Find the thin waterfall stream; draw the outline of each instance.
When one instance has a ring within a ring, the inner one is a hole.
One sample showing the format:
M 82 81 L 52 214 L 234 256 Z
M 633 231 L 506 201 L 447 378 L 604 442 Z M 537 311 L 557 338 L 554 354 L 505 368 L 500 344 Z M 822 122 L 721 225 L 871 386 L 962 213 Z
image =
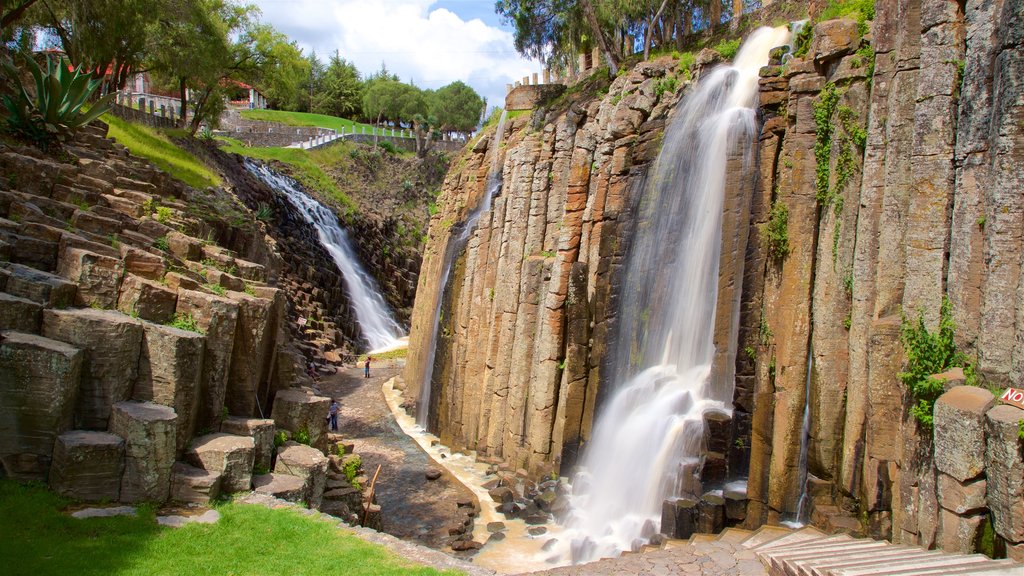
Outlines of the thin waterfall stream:
M 702 488 L 696 474 L 704 448 L 704 411 L 732 409 L 733 373 L 713 374 L 715 317 L 718 292 L 727 161 L 731 153 L 741 155 L 745 170 L 753 167 L 758 126 L 755 110 L 759 71 L 768 61 L 771 48 L 789 43 L 789 28 L 759 28 L 745 41 L 733 63 L 712 69 L 679 103 L 665 135 L 664 144 L 648 178 L 640 214 L 650 224 L 640 227 L 631 250 L 619 308 L 623 328 L 614 360 L 612 389 L 596 419 L 593 435 L 574 480 L 570 511 L 564 522 L 566 532 L 553 551 L 561 562 L 585 563 L 638 547 L 660 530 L 662 502 L 668 498 L 694 494 Z
M 284 196 L 316 230 L 321 243 L 331 256 L 341 272 L 346 290 L 353 307 L 362 337 L 369 350 L 387 349 L 400 345 L 400 341 L 405 335 L 403 329 L 394 318 L 377 284 L 361 264 L 348 233 L 340 224 L 334 212 L 304 192 L 294 180 L 276 172 L 262 164 L 246 159 L 245 164 L 246 168 L 274 190 Z
M 499 164 L 501 140 L 503 135 L 507 112 L 503 110 L 499 119 L 492 145 L 493 149 L 484 195 L 463 223 L 457 225 L 445 248 L 441 279 L 437 294 L 437 300 L 431 337 L 428 343 L 429 352 L 417 406 L 416 423 L 424 429 L 428 428 L 431 392 L 441 320 L 442 307 L 446 290 L 450 281 L 454 263 L 464 250 L 481 216 L 490 210 L 493 198 L 500 194 L 502 186 L 502 171 Z

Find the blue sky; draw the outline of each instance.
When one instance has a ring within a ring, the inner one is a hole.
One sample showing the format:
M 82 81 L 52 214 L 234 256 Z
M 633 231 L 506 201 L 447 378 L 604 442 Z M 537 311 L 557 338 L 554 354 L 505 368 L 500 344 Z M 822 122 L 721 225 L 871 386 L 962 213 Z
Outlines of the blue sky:
M 512 33 L 494 12 L 492 1 L 453 0 L 248 0 L 262 9 L 262 19 L 293 39 L 307 52 L 314 49 L 323 60 L 337 48 L 342 57 L 354 62 L 364 75 L 379 70 L 382 62 L 403 80 L 427 88 L 436 88 L 457 80 L 466 82 L 488 99 L 488 106 L 503 105 L 506 84 L 543 69 L 539 63 L 524 60 L 514 51 Z

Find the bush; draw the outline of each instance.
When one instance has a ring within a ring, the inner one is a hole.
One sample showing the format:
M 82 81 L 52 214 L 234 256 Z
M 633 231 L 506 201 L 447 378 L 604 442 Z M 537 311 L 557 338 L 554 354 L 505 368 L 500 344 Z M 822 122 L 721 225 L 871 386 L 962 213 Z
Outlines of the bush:
M 171 321 L 166 324 L 178 329 L 204 334 L 204 332 L 198 325 L 192 314 L 187 314 L 177 313 Z
M 717 52 L 725 59 L 730 61 L 737 55 L 740 45 L 740 39 L 727 40 L 723 40 L 713 47 L 713 50 Z
M 308 445 L 312 444 L 309 430 L 304 426 L 294 433 L 293 440 L 301 444 Z
M 387 140 L 382 140 L 376 145 L 388 153 L 394 155 L 399 153 L 399 152 L 395 145 L 391 141 Z
M 924 324 L 923 313 L 919 314 L 917 321 L 912 323 L 904 316 L 901 328 L 901 338 L 907 358 L 906 370 L 898 375 L 908 389 L 914 402 L 909 412 L 927 429 L 932 428 L 934 403 L 944 391 L 942 382 L 930 377 L 956 367 L 963 367 L 969 385 L 975 385 L 976 379 L 973 368 L 967 357 L 956 349 L 954 338 L 956 325 L 951 316 L 951 305 L 948 299 L 944 297 L 940 310 L 940 320 L 937 334 L 929 332 Z
M 283 446 L 288 440 L 289 437 L 287 432 L 282 430 L 278 430 L 275 434 L 274 439 L 274 446 L 277 447 Z
M 342 471 L 351 485 L 358 489 L 362 489 L 356 479 L 362 466 L 361 459 L 358 455 L 353 455 L 345 460 Z
M 875 0 L 829 0 L 824 9 L 818 17 L 817 21 L 823 21 L 840 18 L 847 18 L 855 20 L 859 23 L 861 34 L 867 33 L 867 22 L 873 20 L 875 16 Z
M 72 70 L 62 59 L 54 59 L 47 55 L 45 74 L 29 53 L 22 53 L 22 58 L 35 83 L 35 98 L 31 96 L 23 85 L 12 95 L 4 95 L 2 100 L 7 113 L 7 122 L 11 131 L 28 139 L 45 150 L 55 143 L 65 142 L 72 137 L 75 131 L 107 112 L 116 93 L 109 94 L 101 98 L 86 111 L 84 107 L 101 83 L 79 67 Z M 3 61 L 3 72 L 16 83 L 20 76 L 18 69 L 9 61 Z

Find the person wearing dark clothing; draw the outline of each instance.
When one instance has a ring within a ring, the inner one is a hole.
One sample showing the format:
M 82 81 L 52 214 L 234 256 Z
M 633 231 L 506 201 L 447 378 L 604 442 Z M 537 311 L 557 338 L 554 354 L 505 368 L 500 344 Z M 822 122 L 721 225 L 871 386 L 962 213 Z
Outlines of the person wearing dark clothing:
M 373 357 L 367 357 L 365 361 L 364 367 L 365 369 L 365 373 L 364 377 L 366 378 L 370 378 L 370 365 L 372 358 Z
M 338 417 L 339 405 L 336 399 L 332 399 L 332 402 L 329 409 L 329 423 L 331 431 L 338 431 Z

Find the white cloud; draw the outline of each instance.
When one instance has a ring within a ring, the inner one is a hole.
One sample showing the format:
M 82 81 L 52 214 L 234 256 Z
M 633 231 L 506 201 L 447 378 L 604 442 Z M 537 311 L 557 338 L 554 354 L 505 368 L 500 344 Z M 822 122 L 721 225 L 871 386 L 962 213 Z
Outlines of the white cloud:
M 324 60 L 337 49 L 343 58 L 354 62 L 363 74 L 369 74 L 379 69 L 383 62 L 404 81 L 412 81 L 420 87 L 436 88 L 457 80 L 466 82 L 488 99 L 488 106 L 503 105 L 506 85 L 541 70 L 541 64 L 524 60 L 514 51 L 512 33 L 475 19 L 465 20 L 446 8 L 431 8 L 436 0 L 254 0 L 264 13 L 262 19 L 298 42 L 307 52 L 312 48 Z

